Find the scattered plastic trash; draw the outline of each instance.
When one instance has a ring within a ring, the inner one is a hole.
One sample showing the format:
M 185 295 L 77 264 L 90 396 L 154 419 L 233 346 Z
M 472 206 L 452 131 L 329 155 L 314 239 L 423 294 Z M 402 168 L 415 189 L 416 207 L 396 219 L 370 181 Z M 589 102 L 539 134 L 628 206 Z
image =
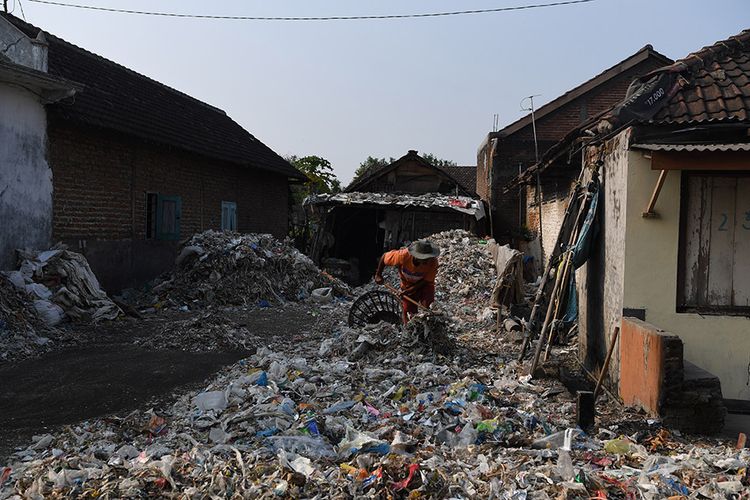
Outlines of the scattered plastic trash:
M 296 331 L 285 331 L 246 358 L 214 376 L 199 392 L 182 395 L 168 408 L 91 420 L 31 440 L 28 447 L 14 452 L 6 469 L 0 469 L 0 498 L 90 497 L 111 498 L 183 497 L 188 498 L 500 498 L 667 498 L 675 495 L 716 498 L 742 494 L 749 486 L 747 472 L 750 450 L 717 440 L 679 436 L 647 421 L 642 414 L 610 404 L 599 407 L 598 429 L 589 435 L 575 428 L 575 400 L 556 379 L 529 379 L 517 360 L 517 345 L 496 333 L 495 318 L 477 312 L 490 299 L 495 273 L 487 247 L 460 230 L 434 236 L 445 257 L 438 279 L 436 307 L 445 313 L 445 333 L 452 346 L 445 354 L 420 341 L 405 349 L 414 339 L 388 324 L 351 329 L 346 323 L 347 305 L 334 301 L 323 307 L 311 300 L 293 307 L 305 307 L 311 320 Z M 227 256 L 203 246 L 185 253 L 180 266 L 188 270 Z M 239 240 L 242 250 L 268 260 L 275 247 Z M 185 331 L 218 328 L 224 323 L 208 318 L 180 325 Z M 370 346 L 355 362 L 349 356 L 363 342 Z M 220 284 L 227 274 L 218 266 L 213 279 Z M 215 246 L 231 255 L 235 247 Z

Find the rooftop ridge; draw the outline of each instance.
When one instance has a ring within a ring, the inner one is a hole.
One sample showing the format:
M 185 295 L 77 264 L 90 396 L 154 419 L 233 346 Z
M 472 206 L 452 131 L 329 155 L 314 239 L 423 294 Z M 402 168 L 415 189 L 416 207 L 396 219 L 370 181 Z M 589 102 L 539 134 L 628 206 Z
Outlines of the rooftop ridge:
M 641 49 L 610 67 L 605 69 L 597 74 L 558 96 L 554 99 L 535 110 L 535 117 L 538 119 L 550 112 L 555 110 L 569 99 L 573 99 L 577 97 L 576 93 L 581 92 L 583 88 L 594 83 L 598 79 L 602 78 L 608 73 L 615 70 L 620 66 L 627 65 L 634 65 L 644 60 L 650 55 L 663 59 L 667 66 L 674 60 L 655 50 L 651 44 L 645 44 Z M 531 118 L 531 114 L 529 113 L 517 119 L 491 135 L 497 137 L 510 134 L 530 124 Z M 608 81 L 604 80 L 594 85 L 593 84 L 592 89 Z M 623 72 L 629 68 L 623 68 Z
M 0 12 L 0 16 L 4 17 L 21 30 L 31 32 L 36 29 L 37 33 L 32 34 L 26 33 L 31 39 L 35 39 L 39 32 L 43 33 L 47 37 L 47 41 L 53 41 L 62 44 L 64 44 L 73 49 L 96 58 L 105 63 L 149 81 L 171 92 L 224 115 L 228 116 L 226 112 L 222 109 L 205 102 L 177 89 L 163 83 L 148 76 L 96 53 L 83 48 L 58 36 L 44 30 L 32 24 L 22 20 L 10 14 Z

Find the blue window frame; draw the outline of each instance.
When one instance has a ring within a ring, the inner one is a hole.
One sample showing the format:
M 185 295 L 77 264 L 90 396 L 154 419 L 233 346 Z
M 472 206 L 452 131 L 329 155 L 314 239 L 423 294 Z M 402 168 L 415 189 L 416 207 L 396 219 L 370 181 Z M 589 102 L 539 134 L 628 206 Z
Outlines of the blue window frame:
M 222 201 L 221 208 L 221 229 L 228 231 L 237 231 L 237 207 L 235 202 Z

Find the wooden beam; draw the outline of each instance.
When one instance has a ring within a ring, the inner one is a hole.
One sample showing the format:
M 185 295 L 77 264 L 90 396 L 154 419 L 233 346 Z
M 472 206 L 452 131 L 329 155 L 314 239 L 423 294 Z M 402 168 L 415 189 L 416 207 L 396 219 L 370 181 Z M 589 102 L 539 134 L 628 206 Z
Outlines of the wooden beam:
M 750 151 L 653 151 L 651 166 L 652 170 L 740 170 L 750 170 Z
M 665 182 L 669 170 L 662 170 L 660 173 L 652 194 L 648 205 L 646 209 L 641 215 L 645 218 L 657 218 L 658 214 L 654 210 L 658 197 L 663 186 Z

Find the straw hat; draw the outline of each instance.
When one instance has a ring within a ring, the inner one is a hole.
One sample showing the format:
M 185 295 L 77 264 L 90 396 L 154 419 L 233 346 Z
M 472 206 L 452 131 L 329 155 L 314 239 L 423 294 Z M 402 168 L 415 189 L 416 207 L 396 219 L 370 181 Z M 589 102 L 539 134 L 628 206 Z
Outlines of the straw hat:
M 420 259 L 428 259 L 436 257 L 440 255 L 440 249 L 429 240 L 418 240 L 410 244 L 408 248 L 409 253 L 415 258 Z

